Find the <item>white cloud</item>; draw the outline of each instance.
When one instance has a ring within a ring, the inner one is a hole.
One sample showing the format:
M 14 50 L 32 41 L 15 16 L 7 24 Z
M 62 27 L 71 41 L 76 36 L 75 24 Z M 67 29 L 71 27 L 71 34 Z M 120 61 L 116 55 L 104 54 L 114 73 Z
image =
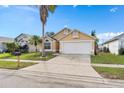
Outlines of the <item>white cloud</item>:
M 107 32 L 105 33 L 101 33 L 97 34 L 97 38 L 99 39 L 99 43 L 102 43 L 110 39 L 123 33 L 124 33 L 124 32 L 115 32 L 117 33 L 111 32 Z
M 73 5 L 73 8 L 75 8 L 79 5 Z
M 38 13 L 38 9 L 30 6 L 16 6 L 16 8 L 24 10 L 30 11 Z
M 69 26 L 65 25 L 64 28 L 65 26 L 65 28 Z
M 117 11 L 119 9 L 116 7 L 113 8 L 112 9 L 111 7 L 110 12 L 114 12 L 113 13 Z
M 24 5 L 20 6 L 22 5 L 18 6 L 15 6 L 15 8 L 24 10 L 31 11 L 36 13 L 40 12 L 38 10 L 38 6 L 37 8 L 32 6 Z M 8 5 L 1 5 L 1 7 L 7 8 L 11 7 Z

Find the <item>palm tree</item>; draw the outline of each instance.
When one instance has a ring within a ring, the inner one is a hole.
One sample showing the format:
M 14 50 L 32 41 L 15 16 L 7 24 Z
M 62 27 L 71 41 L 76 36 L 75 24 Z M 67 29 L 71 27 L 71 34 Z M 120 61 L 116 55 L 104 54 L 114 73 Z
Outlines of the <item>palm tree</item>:
M 45 24 L 46 24 L 49 12 L 53 13 L 55 11 L 56 7 L 56 5 L 41 5 L 40 7 L 39 5 L 40 11 L 40 17 L 42 24 L 42 56 L 45 56 L 44 45 L 44 38 L 45 28 Z
M 30 44 L 34 45 L 36 49 L 35 49 L 37 53 L 37 46 L 40 42 L 41 44 L 41 40 L 39 36 L 34 35 L 29 41 L 30 41 Z

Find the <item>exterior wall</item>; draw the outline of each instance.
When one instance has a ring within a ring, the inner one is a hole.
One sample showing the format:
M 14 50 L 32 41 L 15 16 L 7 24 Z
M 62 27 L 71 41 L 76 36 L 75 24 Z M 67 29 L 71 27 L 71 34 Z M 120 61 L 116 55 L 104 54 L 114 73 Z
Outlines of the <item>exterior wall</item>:
M 66 30 L 67 30 L 69 34 L 71 31 L 67 29 L 63 29 L 62 31 L 58 32 L 59 33 L 52 37 L 54 38 L 58 40 L 59 40 L 67 35 L 63 32 Z
M 90 37 L 85 35 L 84 34 L 79 32 L 79 38 L 73 38 L 73 34 L 70 34 L 66 37 L 61 40 L 62 41 L 77 40 L 92 40 L 94 39 Z
M 35 46 L 30 44 L 29 46 L 28 44 L 29 48 L 29 52 L 35 52 L 36 51 L 36 47 Z M 38 46 L 37 44 L 37 51 L 41 51 L 42 48 L 40 43 Z
M 60 46 L 60 42 L 56 42 L 56 52 L 59 52 Z
M 58 45 L 57 41 L 52 41 L 52 50 L 53 52 L 57 52 L 58 48 L 57 45 L 58 47 L 57 43 Z
M 120 40 L 117 40 L 110 42 L 102 45 L 102 50 L 104 47 L 109 48 L 110 53 L 118 55 L 119 54 L 120 44 Z
M 119 40 L 115 40 L 117 41 L 110 42 L 108 45 L 109 51 L 113 54 L 114 54 L 118 55 L 119 53 Z
M 109 43 L 105 44 L 103 44 L 102 47 L 103 50 L 105 48 L 103 47 L 109 48 Z
M 45 40 L 49 40 L 49 41 L 51 44 L 51 49 L 49 50 L 44 50 L 47 51 L 52 52 L 56 52 L 57 50 L 57 46 L 56 48 L 57 44 L 57 41 L 55 40 L 53 40 L 49 38 L 45 38 Z M 42 44 L 39 45 L 39 50 L 42 51 Z
M 6 50 L 7 48 L 5 44 L 1 43 L 0 44 L 0 50 Z
M 6 50 L 7 48 L 6 44 L 4 43 L 10 43 L 14 42 L 14 39 L 9 38 L 11 39 L 4 37 L 2 38 L 0 38 L 0 51 Z
M 120 38 L 119 43 L 119 48 L 124 48 L 124 36 Z

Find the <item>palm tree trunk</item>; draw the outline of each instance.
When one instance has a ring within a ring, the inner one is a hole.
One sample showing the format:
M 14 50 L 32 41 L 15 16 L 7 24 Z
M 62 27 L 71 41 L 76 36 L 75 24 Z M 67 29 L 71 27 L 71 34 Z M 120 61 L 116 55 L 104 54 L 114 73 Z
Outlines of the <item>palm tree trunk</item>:
M 42 22 L 42 57 L 46 56 L 45 55 L 44 42 L 44 26 L 45 26 Z

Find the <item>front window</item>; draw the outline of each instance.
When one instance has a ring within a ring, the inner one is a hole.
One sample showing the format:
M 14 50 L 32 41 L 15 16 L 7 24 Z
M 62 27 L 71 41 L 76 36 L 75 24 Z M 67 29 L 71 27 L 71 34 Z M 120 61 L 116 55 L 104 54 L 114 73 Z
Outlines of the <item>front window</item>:
M 51 49 L 51 43 L 48 41 L 44 43 L 44 48 L 47 49 Z

